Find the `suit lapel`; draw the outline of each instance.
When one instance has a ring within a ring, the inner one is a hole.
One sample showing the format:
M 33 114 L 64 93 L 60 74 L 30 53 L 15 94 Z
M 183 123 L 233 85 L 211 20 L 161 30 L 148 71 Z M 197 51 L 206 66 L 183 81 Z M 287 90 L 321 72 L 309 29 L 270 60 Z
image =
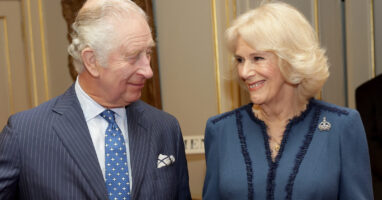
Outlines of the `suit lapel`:
M 145 115 L 143 106 L 142 102 L 138 101 L 126 107 L 127 114 L 128 128 L 129 141 L 130 151 L 130 160 L 132 168 L 133 185 L 132 192 L 132 199 L 136 199 L 139 193 L 145 173 L 150 150 L 150 142 L 151 138 L 149 134 L 149 129 Z
M 83 174 L 87 183 L 96 195 L 101 199 L 107 199 L 107 192 L 101 169 L 100 168 L 96 153 L 90 135 L 83 113 L 75 93 L 74 84 L 57 102 L 57 103 L 53 109 L 53 111 L 57 113 L 57 119 L 54 125 L 54 129 L 69 153 Z

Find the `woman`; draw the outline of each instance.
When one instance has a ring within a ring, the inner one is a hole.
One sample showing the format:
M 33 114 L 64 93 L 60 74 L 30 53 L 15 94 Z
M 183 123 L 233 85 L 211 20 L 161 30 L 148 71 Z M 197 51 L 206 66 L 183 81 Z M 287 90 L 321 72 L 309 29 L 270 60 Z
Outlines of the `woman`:
M 303 15 L 294 8 L 284 3 L 267 3 L 240 16 L 226 32 L 228 46 L 234 55 L 236 62 L 236 72 L 247 88 L 252 103 L 227 113 L 210 118 L 206 126 L 205 140 L 207 171 L 203 191 L 203 200 L 216 199 L 291 199 L 304 200 L 321 199 L 325 200 L 336 199 L 373 199 L 368 151 L 363 125 L 357 111 L 316 100 L 314 96 L 318 93 L 329 76 L 327 60 L 324 50 L 320 48 L 315 32 Z

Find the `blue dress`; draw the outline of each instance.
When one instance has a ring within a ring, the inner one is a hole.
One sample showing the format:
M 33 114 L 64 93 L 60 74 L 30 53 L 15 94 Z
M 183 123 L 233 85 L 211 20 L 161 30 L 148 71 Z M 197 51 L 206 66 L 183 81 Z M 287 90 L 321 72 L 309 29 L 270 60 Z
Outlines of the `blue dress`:
M 284 199 L 307 200 L 333 200 L 337 199 L 352 200 L 373 199 L 370 164 L 366 138 L 361 119 L 357 111 L 316 100 L 311 98 L 306 110 L 301 115 L 290 120 L 284 133 L 279 152 L 274 161 L 272 161 L 268 140 L 265 123 L 255 117 L 252 111 L 252 103 L 227 113 L 210 118 L 207 122 L 205 136 L 205 146 L 207 170 L 203 190 L 203 200 L 237 200 L 258 199 L 263 200 Z

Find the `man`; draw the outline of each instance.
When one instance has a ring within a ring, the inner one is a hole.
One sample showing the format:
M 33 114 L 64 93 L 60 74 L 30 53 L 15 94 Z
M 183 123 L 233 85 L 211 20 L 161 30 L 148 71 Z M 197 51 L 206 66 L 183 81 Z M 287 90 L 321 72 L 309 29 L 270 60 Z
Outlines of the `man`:
M 371 165 L 373 182 L 374 198 L 377 199 L 382 199 L 382 92 L 382 75 L 380 75 L 364 83 L 356 89 L 356 106 L 361 116 L 366 131 L 369 148 Z
M 33 109 L 16 114 L 10 117 L 7 125 L 0 135 L 0 199 L 32 199 L 38 200 L 53 199 L 57 200 L 82 199 L 190 199 L 187 167 L 182 136 L 177 119 L 140 101 L 141 91 L 146 80 L 152 77 L 152 71 L 150 67 L 150 53 L 154 43 L 145 13 L 139 7 L 129 0 L 93 0 L 86 3 L 79 12 L 74 24 L 73 42 L 68 49 L 75 62 L 75 67 L 79 74 L 74 85 L 63 94 Z

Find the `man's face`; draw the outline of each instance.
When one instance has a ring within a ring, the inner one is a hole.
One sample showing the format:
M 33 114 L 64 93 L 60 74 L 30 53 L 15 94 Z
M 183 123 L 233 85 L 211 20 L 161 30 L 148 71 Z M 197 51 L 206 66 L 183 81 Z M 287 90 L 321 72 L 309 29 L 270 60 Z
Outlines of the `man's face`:
M 106 107 L 122 107 L 138 100 L 141 96 L 141 91 L 144 86 L 146 79 L 149 79 L 154 75 L 150 66 L 151 50 L 154 45 L 150 29 L 145 19 L 139 16 L 132 16 L 128 21 L 128 23 L 118 22 L 116 27 L 118 32 L 115 39 L 117 48 L 111 51 L 107 59 L 106 66 L 96 66 L 99 67 L 98 89 L 102 95 L 102 105 Z

